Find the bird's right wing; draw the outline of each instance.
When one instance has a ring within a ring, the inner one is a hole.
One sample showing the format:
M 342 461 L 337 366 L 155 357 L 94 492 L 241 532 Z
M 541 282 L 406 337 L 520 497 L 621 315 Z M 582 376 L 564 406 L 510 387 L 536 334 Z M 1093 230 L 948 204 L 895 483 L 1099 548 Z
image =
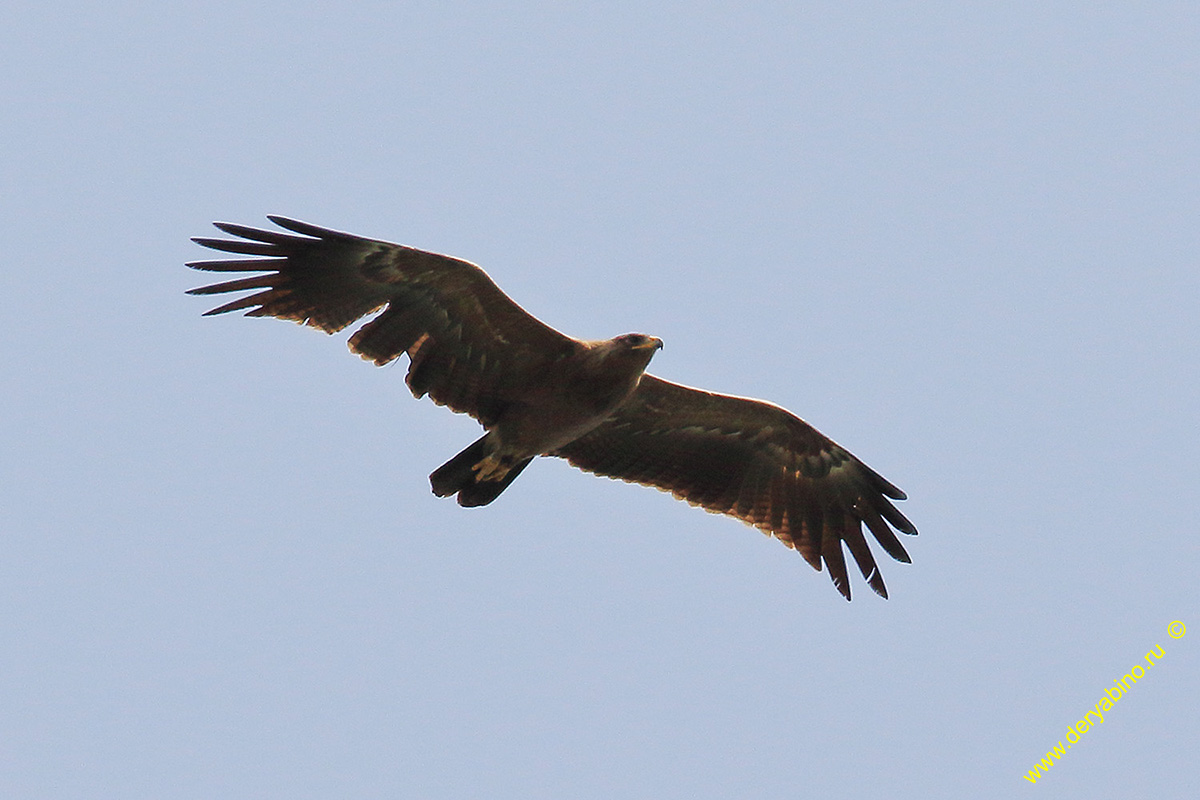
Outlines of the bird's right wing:
M 511 300 L 477 265 L 455 258 L 319 227 L 273 215 L 271 221 L 293 233 L 270 231 L 227 223 L 214 223 L 219 229 L 240 239 L 194 238 L 197 243 L 213 249 L 257 258 L 191 262 L 187 266 L 204 271 L 266 273 L 193 289 L 189 294 L 206 295 L 250 290 L 254 293 L 208 311 L 208 315 L 248 309 L 247 316 L 269 316 L 291 320 L 333 333 L 378 310 L 386 309 L 356 332 L 348 342 L 351 350 L 381 366 L 407 352 L 411 360 L 406 382 L 418 398 L 427 392 L 435 402 L 472 416 L 486 426 L 493 424 L 507 403 L 552 363 L 578 352 L 580 343 L 544 324 Z

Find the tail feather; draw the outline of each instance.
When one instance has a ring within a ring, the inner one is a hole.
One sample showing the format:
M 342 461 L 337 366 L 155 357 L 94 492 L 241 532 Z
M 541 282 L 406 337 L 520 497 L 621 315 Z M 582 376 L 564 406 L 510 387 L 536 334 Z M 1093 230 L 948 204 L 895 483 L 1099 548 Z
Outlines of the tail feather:
M 498 497 L 516 478 L 533 459 L 531 457 L 514 465 L 502 479 L 491 481 L 476 481 L 462 488 L 459 493 L 457 502 L 462 506 L 467 507 L 482 506 L 490 503 Z
M 504 476 L 497 480 L 479 481 L 474 467 L 490 453 L 486 434 L 429 475 L 431 486 L 435 495 L 443 498 L 458 493 L 457 501 L 461 506 L 469 507 L 486 505 L 496 499 L 516 478 L 533 459 L 529 458 L 512 466 Z
M 471 468 L 486 456 L 486 434 L 437 469 L 429 477 L 434 494 L 440 497 L 447 497 L 474 483 L 475 474 Z

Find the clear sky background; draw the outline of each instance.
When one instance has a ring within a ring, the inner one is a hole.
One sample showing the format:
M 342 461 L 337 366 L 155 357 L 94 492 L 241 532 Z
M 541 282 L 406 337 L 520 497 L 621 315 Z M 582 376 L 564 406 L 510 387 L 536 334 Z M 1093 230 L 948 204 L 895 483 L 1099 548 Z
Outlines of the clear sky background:
M 1195 3 L 241 3 L 41 3 L 0 9 L 0 314 L 0 796 L 8 798 L 519 798 L 1192 797 L 1196 786 L 1200 693 L 1197 486 L 1200 481 L 1200 7 Z M 216 219 L 262 225 L 272 212 L 475 260 L 523 306 L 560 330 L 591 339 L 640 330 L 667 341 L 651 370 L 673 381 L 774 400 L 804 417 L 909 492 L 912 565 L 880 561 L 892 598 L 881 601 L 854 574 L 852 603 L 778 541 L 660 494 L 539 460 L 491 507 L 467 510 L 430 494 L 426 474 L 478 436 L 476 424 L 407 394 L 402 363 L 379 370 L 348 354 L 343 340 L 274 320 L 200 317 L 212 303 L 183 293 L 206 279 L 181 265 L 207 255 L 188 241 Z M 1033 787 L 1023 776 L 1154 645 L 1166 656 Z M 1192 626 L 1183 639 L 1166 634 L 1173 619 Z

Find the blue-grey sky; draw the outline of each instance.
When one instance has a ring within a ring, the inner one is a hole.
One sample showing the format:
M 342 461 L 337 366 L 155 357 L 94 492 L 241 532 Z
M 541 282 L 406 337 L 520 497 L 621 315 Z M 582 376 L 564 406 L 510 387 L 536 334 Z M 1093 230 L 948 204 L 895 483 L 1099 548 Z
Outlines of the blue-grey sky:
M 1200 7 L 1193 3 L 283 3 L 50 3 L 7 3 L 0 12 L 0 234 L 0 374 L 0 796 L 18 798 L 521 798 L 1188 797 L 1198 751 L 1200 394 Z M 205 279 L 181 266 L 206 254 L 188 241 L 216 219 L 259 225 L 273 212 L 475 260 L 523 306 L 560 330 L 589 339 L 642 330 L 667 341 L 651 370 L 671 380 L 776 401 L 804 417 L 909 492 L 912 565 L 880 561 L 892 598 L 881 601 L 854 574 L 852 603 L 778 541 L 660 494 L 539 460 L 491 507 L 467 510 L 430 494 L 426 474 L 478 436 L 475 423 L 407 394 L 403 363 L 377 370 L 346 352 L 345 340 L 274 320 L 200 317 L 211 304 L 183 293 Z M 1033 786 L 1023 776 L 1155 645 L 1166 655 Z M 1192 625 L 1191 635 L 1169 638 L 1173 619 Z

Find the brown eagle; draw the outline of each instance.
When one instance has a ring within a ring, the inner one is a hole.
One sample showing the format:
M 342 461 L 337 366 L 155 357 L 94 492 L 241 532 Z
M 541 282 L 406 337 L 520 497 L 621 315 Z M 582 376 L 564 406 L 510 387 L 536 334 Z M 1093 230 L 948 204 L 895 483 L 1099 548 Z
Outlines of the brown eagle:
M 247 315 L 286 318 L 333 334 L 369 314 L 384 309 L 349 338 L 350 350 L 381 366 L 407 353 L 410 362 L 406 382 L 413 393 L 477 419 L 487 433 L 429 476 L 436 496 L 456 495 L 460 506 L 478 506 L 493 502 L 537 455 L 558 456 L 582 470 L 659 488 L 708 511 L 734 516 L 793 547 L 819 572 L 824 561 L 838 591 L 849 600 L 851 595 L 842 546 L 844 542 L 873 591 L 887 598 L 886 588 L 863 533 L 864 524 L 887 553 L 903 563 L 911 561 L 892 529 L 916 535 L 916 527 L 887 500 L 905 500 L 904 493 L 840 446 L 785 409 L 769 402 L 709 392 L 666 381 L 644 372 L 663 341 L 638 333 L 601 341 L 583 341 L 566 336 L 533 317 L 502 292 L 481 268 L 464 260 L 332 230 L 277 216 L 268 217 L 289 234 L 218 222 L 215 227 L 240 239 L 194 238 L 205 247 L 255 258 L 192 262 L 186 266 L 205 271 L 264 273 L 190 290 L 199 296 L 248 290 L 252 293 L 209 311 L 208 315 L 248 309 Z

